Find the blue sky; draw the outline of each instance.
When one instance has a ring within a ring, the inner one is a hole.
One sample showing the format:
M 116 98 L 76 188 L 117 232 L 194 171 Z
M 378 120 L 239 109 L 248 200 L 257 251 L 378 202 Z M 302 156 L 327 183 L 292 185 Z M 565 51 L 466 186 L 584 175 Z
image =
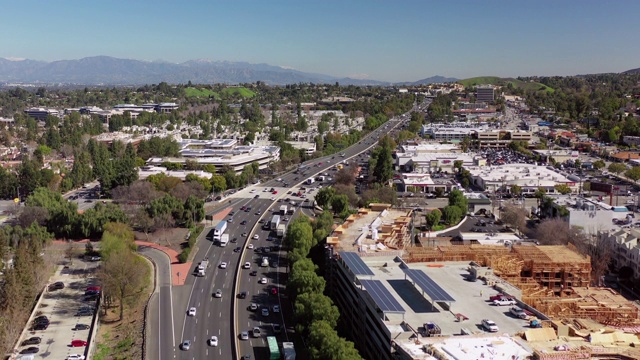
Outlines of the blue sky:
M 44 1 L 20 0 L 4 2 L 0 15 L 0 57 L 51 61 L 101 55 L 135 59 L 180 62 L 192 59 L 242 61 L 291 67 L 302 71 L 389 81 L 410 81 L 437 75 L 461 78 L 488 75 L 504 76 L 563 75 L 621 71 L 640 67 L 640 22 L 636 18 L 640 12 L 640 1 L 545 0 L 525 1 L 472 0 L 414 1 L 343 0 L 339 1 L 237 1 L 189 0 L 185 1 L 141 0 L 80 1 L 76 0 Z

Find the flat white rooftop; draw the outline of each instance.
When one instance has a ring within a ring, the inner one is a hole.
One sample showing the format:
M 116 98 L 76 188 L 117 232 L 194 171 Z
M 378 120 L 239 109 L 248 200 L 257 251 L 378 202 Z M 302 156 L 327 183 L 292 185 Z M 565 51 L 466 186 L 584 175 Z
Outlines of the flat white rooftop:
M 445 338 L 428 338 L 429 347 L 438 351 L 441 359 L 462 360 L 478 359 L 497 360 L 524 359 L 533 355 L 533 351 L 512 337 L 501 335 L 493 336 L 489 335 L 479 336 L 460 336 Z
M 507 164 L 500 165 L 477 167 L 478 166 L 465 167 L 470 173 L 472 177 L 479 177 L 485 182 L 499 182 L 508 185 L 516 184 L 522 186 L 536 187 L 543 186 L 552 186 L 558 183 L 575 183 L 563 175 L 546 167 L 532 164 Z

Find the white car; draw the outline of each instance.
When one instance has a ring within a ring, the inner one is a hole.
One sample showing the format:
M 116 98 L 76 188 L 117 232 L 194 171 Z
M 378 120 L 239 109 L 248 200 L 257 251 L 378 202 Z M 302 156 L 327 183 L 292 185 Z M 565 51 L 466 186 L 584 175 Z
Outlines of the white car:
M 217 289 L 214 294 L 214 297 L 219 298 L 223 297 L 222 296 L 221 290 L 219 289 Z
M 487 319 L 484 319 L 481 321 L 483 328 L 490 332 L 498 332 L 499 330 L 498 326 L 491 320 Z
M 85 356 L 80 354 L 71 354 L 65 359 L 70 360 L 85 360 Z
M 249 339 L 249 335 L 247 331 L 244 331 L 240 333 L 240 339 L 243 340 L 247 340 Z
M 272 201 L 276 200 L 275 199 L 275 197 L 273 196 L 269 199 Z
M 258 240 L 259 239 L 259 235 L 257 234 L 256 233 L 253 237 L 253 239 Z
M 225 262 L 221 262 L 219 266 L 221 270 L 222 269 L 226 269 L 227 267 L 227 263 Z
M 262 316 L 269 316 L 269 312 L 268 308 L 262 308 L 261 312 Z
M 252 193 L 256 193 L 256 191 L 257 190 L 253 189 L 249 192 Z
M 188 316 L 196 316 L 196 308 L 194 307 L 190 307 L 192 308 L 189 308 L 188 312 Z
M 207 341 L 209 346 L 218 346 L 218 340 L 217 336 L 211 336 L 211 338 Z
M 501 298 L 503 299 L 498 299 L 493 301 L 493 304 L 496 306 L 501 306 L 516 305 L 516 301 L 513 299 Z
M 245 262 L 245 264 L 243 266 L 244 269 L 250 269 L 251 265 L 250 262 Z
M 261 284 L 266 284 L 267 282 L 267 278 L 264 277 L 260 279 L 259 282 Z
M 272 311 L 275 313 L 279 313 L 280 311 L 280 309 L 278 305 L 274 305 L 272 308 Z
M 248 244 L 247 248 L 250 249 L 254 249 L 254 245 L 252 244 Z

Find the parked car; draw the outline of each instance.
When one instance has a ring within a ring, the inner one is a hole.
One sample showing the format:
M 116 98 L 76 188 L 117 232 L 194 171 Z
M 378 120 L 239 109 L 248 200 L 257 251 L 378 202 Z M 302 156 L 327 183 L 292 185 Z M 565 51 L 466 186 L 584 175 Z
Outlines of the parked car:
M 492 303 L 494 300 L 505 299 L 516 299 L 512 296 L 500 293 L 489 297 L 489 299 Z
M 39 347 L 35 346 L 31 346 L 31 347 L 26 348 L 20 351 L 20 354 L 34 354 L 39 352 Z
M 527 317 L 527 315 L 525 311 L 519 307 L 515 306 L 513 307 L 511 307 L 509 311 L 514 316 L 521 319 L 526 319 Z
M 71 354 L 67 356 L 66 360 L 85 360 L 85 356 L 81 354 Z
M 41 337 L 32 337 L 25 340 L 21 343 L 21 346 L 32 345 L 36 345 L 41 343 L 42 339 Z
M 483 328 L 490 332 L 498 332 L 499 330 L 498 326 L 491 320 L 487 319 L 483 319 L 481 322 Z
M 64 288 L 65 287 L 64 282 L 58 281 L 59 282 L 55 282 L 49 285 L 48 290 L 51 291 L 59 290 Z
M 514 299 L 510 299 L 504 298 L 502 299 L 494 300 L 493 303 L 495 306 L 502 306 L 515 305 L 516 303 L 516 301 Z
M 83 340 L 72 340 L 70 346 L 73 347 L 82 347 L 87 346 L 87 342 Z
M 90 328 L 90 326 L 86 324 L 76 324 L 74 328 L 71 330 L 86 330 Z

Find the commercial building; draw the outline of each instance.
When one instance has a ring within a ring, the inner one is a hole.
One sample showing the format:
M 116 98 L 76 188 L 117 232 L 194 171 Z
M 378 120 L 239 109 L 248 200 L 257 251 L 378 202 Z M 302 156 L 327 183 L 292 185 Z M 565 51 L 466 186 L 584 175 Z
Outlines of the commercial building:
M 477 102 L 481 102 L 492 103 L 495 99 L 495 87 L 490 85 L 479 85 L 477 86 L 476 87 L 476 100 Z
M 406 153 L 396 153 L 395 168 L 403 171 L 421 173 L 445 172 L 450 174 L 454 173 L 456 161 L 461 161 L 463 167 L 478 166 L 482 166 L 487 163 L 479 156 L 468 153 L 420 153 L 408 152 Z
M 538 155 L 542 158 L 544 162 L 549 162 L 552 160 L 557 163 L 563 163 L 569 160 L 574 160 L 579 158 L 579 152 L 570 150 L 549 150 L 544 149 L 540 150 L 533 150 L 534 153 Z
M 233 139 L 222 139 L 204 140 L 184 139 L 179 142 L 181 148 L 180 153 L 182 157 L 176 158 L 150 158 L 147 162 L 148 165 L 160 165 L 165 162 L 178 163 L 184 164 L 189 160 L 194 161 L 200 165 L 214 165 L 219 173 L 222 173 L 226 168 L 230 168 L 238 174 L 242 173 L 245 166 L 257 162 L 260 170 L 267 169 L 270 163 L 279 160 L 280 154 L 280 148 L 276 146 L 256 146 L 238 145 L 237 140 Z
M 609 241 L 615 246 L 615 255 L 611 258 L 615 268 L 619 269 L 626 266 L 632 269 L 633 273 L 632 277 L 636 279 L 640 279 L 640 230 L 634 228 L 626 229 L 619 228 L 601 232 L 599 235 L 599 241 Z
M 316 151 L 316 143 L 314 142 L 298 141 L 285 141 L 289 144 L 293 146 L 293 148 L 300 150 L 304 150 L 306 155 L 311 156 L 309 155 L 313 155 Z
M 49 116 L 60 117 L 60 113 L 59 111 L 55 109 L 41 108 L 30 108 L 23 111 L 28 116 L 33 118 L 39 121 L 43 121 L 46 120 L 47 116 Z
M 187 175 L 192 174 L 201 177 L 210 179 L 213 174 L 203 171 L 193 171 L 185 170 L 171 171 L 164 167 L 158 166 L 143 166 L 138 169 L 139 179 L 143 180 L 152 175 L 156 175 L 162 173 L 168 176 L 175 177 L 179 178 L 184 181 L 186 179 Z
M 561 217 L 567 221 L 569 225 L 581 228 L 587 235 L 594 235 L 602 232 L 606 232 L 621 228 L 614 222 L 630 220 L 631 223 L 631 213 L 627 207 L 623 206 L 614 206 L 588 198 L 571 195 L 556 195 L 551 197 L 554 201 L 548 208 L 541 210 L 546 212 L 541 215 L 548 217 Z
M 460 188 L 455 180 L 446 178 L 434 178 L 431 174 L 425 173 L 402 173 L 400 178 L 394 179 L 393 181 L 397 191 L 401 192 L 422 193 L 434 193 L 440 189 L 443 193 L 447 193 L 454 189 Z
M 522 194 L 535 193 L 538 188 L 544 188 L 548 194 L 552 194 L 556 193 L 555 186 L 561 184 L 565 184 L 570 187 L 573 191 L 577 191 L 579 187 L 578 183 L 569 179 L 554 169 L 546 168 L 548 167 L 529 164 L 504 164 L 506 165 L 488 166 L 476 166 L 464 167 L 470 172 L 472 179 L 472 184 L 484 190 L 491 191 L 496 191 L 502 189 L 508 192 L 512 185 L 518 185 L 522 190 Z

